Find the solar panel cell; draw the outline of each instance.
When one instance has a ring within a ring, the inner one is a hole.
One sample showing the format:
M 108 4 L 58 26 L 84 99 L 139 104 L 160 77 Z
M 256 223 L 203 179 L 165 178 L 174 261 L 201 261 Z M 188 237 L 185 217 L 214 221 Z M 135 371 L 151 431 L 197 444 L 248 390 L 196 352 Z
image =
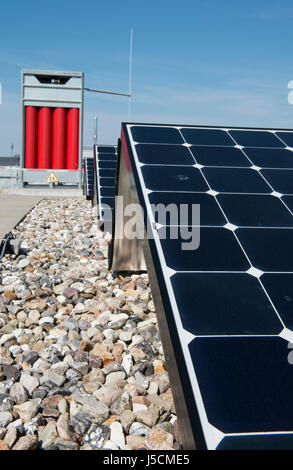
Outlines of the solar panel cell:
M 293 227 L 293 220 L 292 216 L 280 199 L 270 195 L 230 194 L 219 194 L 217 198 L 229 221 L 231 223 L 239 227 Z
M 257 171 L 252 169 L 238 168 L 203 168 L 203 173 L 212 189 L 218 192 L 245 193 L 270 193 L 273 191 L 270 187 Z
M 247 130 L 230 130 L 229 133 L 233 138 L 237 144 L 246 147 L 261 147 L 280 148 L 285 147 L 285 144 L 276 136 L 271 132 L 267 131 Z
M 186 241 L 179 232 L 178 239 L 170 239 L 170 228 L 166 230 L 167 236 L 164 240 L 165 229 L 161 228 L 158 230 L 158 234 L 161 238 L 161 243 L 166 261 L 167 266 L 177 271 L 244 271 L 249 270 L 250 266 L 243 252 L 232 231 L 225 228 L 212 227 L 208 228 L 202 227 L 200 230 L 200 243 L 198 248 L 194 250 L 186 250 L 182 251 L 182 244 Z M 191 232 L 191 228 L 187 229 Z
M 162 166 L 145 165 L 147 166 L 142 167 L 142 172 L 147 188 L 157 191 L 197 191 L 206 191 L 209 189 L 203 177 L 198 169 L 191 167 L 186 167 Z
M 293 272 L 293 231 L 289 229 L 273 229 L 265 228 L 261 229 L 241 228 L 236 231 L 236 232 L 253 266 L 265 272 L 269 271 L 276 272 Z
M 235 142 L 231 138 L 226 131 L 218 129 L 209 129 L 207 133 L 207 129 L 183 128 L 182 127 L 181 132 L 186 142 L 186 143 L 194 145 L 205 145 L 209 146 L 213 145 L 218 146 L 234 146 Z
M 292 147 L 293 147 L 293 132 L 276 132 L 276 134 L 287 146 Z
M 177 129 L 170 127 L 159 127 L 147 126 L 141 127 L 133 126 L 131 130 L 134 140 L 140 143 L 156 143 L 177 144 L 181 144 L 184 142 L 182 137 Z
M 180 210 L 182 209 L 182 205 L 188 205 L 188 217 L 184 224 L 191 225 L 200 223 L 201 226 L 223 226 L 226 224 L 226 220 L 215 198 L 207 193 L 175 192 L 153 192 L 149 194 L 149 200 L 153 207 L 153 212 L 155 217 L 155 221 L 163 224 L 164 225 L 170 225 L 172 223 L 169 211 L 166 211 L 166 221 L 159 220 L 159 211 L 155 210 L 159 204 L 163 204 L 167 209 L 170 204 L 176 206 L 178 216 L 180 216 Z M 200 220 L 192 221 L 192 205 L 200 205 Z M 180 219 L 178 223 L 182 224 L 183 223 Z
M 259 148 L 244 148 L 243 151 L 256 166 L 264 168 L 293 168 L 293 151 L 285 149 Z
M 279 334 L 283 327 L 274 310 L 268 298 L 265 294 L 258 280 L 248 274 L 234 273 L 177 273 L 171 279 L 181 318 L 184 329 L 195 335 L 264 335 Z
M 250 167 L 251 163 L 240 149 L 233 147 L 221 147 L 199 146 L 191 146 L 190 149 L 198 163 L 205 166 L 215 166 Z
M 266 169 L 261 171 L 262 174 L 269 183 L 274 189 L 277 192 L 284 194 L 293 194 L 293 170 L 271 170 Z
M 187 148 L 182 145 L 169 145 L 163 144 L 159 145 L 147 144 L 140 144 L 136 146 L 138 158 L 141 163 L 150 164 L 187 165 L 194 165 L 195 161 L 190 152 Z
M 293 407 L 288 405 L 288 397 L 292 394 L 293 381 L 292 366 L 287 362 L 288 351 L 287 342 L 278 337 L 234 337 L 214 338 L 198 338 L 193 340 L 189 347 L 207 413 L 209 422 L 224 433 L 249 433 L 278 431 L 282 432 L 292 430 L 293 414 Z

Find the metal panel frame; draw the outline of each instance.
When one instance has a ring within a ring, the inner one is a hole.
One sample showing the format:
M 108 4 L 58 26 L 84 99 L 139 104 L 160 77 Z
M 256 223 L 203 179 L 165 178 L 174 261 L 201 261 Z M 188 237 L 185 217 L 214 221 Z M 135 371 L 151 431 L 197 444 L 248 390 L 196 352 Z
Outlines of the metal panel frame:
M 216 448 L 224 437 L 229 436 L 209 423 L 208 419 L 204 416 L 205 410 L 198 399 L 196 409 L 192 409 L 191 405 L 186 398 L 193 389 L 184 359 L 184 351 L 182 347 L 172 312 L 175 304 L 169 294 L 172 290 L 168 286 L 166 282 L 172 275 L 172 270 L 162 262 L 163 257 L 158 250 L 157 235 L 152 239 L 143 239 L 145 260 L 148 268 L 149 276 L 165 352 L 166 360 L 170 376 L 176 409 L 178 415 L 182 441 L 185 449 L 193 449 L 197 447 L 202 449 L 211 448 Z M 144 126 L 140 123 L 122 123 L 122 149 L 121 160 L 127 160 L 132 169 L 128 173 L 128 185 L 132 187 L 132 179 L 135 185 L 134 191 L 137 200 L 141 201 L 143 207 L 145 208 L 144 197 L 147 193 L 144 187 L 139 165 L 133 150 L 134 144 L 129 132 L 130 126 Z M 121 232 L 121 217 L 116 211 L 115 226 L 110 252 L 113 256 L 112 269 L 120 272 L 132 268 L 131 255 L 134 248 L 128 249 L 129 256 L 121 256 L 119 245 L 121 241 L 114 238 Z M 235 129 L 250 130 L 292 131 L 292 129 L 269 128 L 251 128 L 226 126 L 222 128 L 218 126 L 166 125 L 146 123 L 145 126 L 176 127 L 231 130 Z M 131 190 L 122 181 L 117 184 L 121 188 L 117 193 L 127 193 Z M 186 332 L 185 344 L 195 337 Z M 147 210 L 145 216 L 145 227 L 150 224 Z M 208 431 L 210 439 L 204 434 L 203 423 Z

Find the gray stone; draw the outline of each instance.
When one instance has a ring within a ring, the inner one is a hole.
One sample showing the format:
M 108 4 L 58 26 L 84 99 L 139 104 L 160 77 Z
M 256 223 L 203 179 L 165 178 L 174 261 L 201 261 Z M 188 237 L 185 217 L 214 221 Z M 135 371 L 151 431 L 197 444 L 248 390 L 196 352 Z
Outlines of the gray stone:
M 56 439 L 58 438 L 58 434 L 57 432 L 55 423 L 51 422 L 50 422 L 39 432 L 38 437 L 39 443 L 41 448 L 45 450 L 51 447 Z
M 93 447 L 91 448 L 101 449 L 106 441 L 110 438 L 110 430 L 109 426 L 92 424 L 88 430 L 84 437 L 84 442 L 91 445 Z
M 156 382 L 158 384 L 160 393 L 162 394 L 162 393 L 166 392 L 170 385 L 169 377 L 167 372 L 161 372 L 163 373 L 156 374 L 152 377 L 152 381 Z
M 148 434 L 150 432 L 150 428 L 143 423 L 135 422 L 130 426 L 129 433 L 131 435 L 140 436 L 144 436 Z
M 125 444 L 125 439 L 122 426 L 118 421 L 114 422 L 113 422 L 110 427 L 111 432 L 110 439 L 113 442 L 121 449 Z
M 117 444 L 110 440 L 106 441 L 103 447 L 104 450 L 120 450 L 119 446 Z
M 28 364 L 32 366 L 34 365 L 37 360 L 38 360 L 39 356 L 35 351 L 30 351 L 30 352 L 24 355 L 23 361 Z
M 17 438 L 17 431 L 15 427 L 16 426 L 11 426 L 7 431 L 4 439 L 4 443 L 10 448 L 12 448 L 12 447 L 15 442 Z
M 149 385 L 149 380 L 140 372 L 136 372 L 135 375 L 135 379 L 137 388 L 140 390 L 145 391 L 148 389 Z
M 2 367 L 2 372 L 6 380 L 12 379 L 14 380 L 18 380 L 20 376 L 20 370 L 15 366 L 4 364 Z
M 85 375 L 87 374 L 89 367 L 88 363 L 86 362 L 73 362 L 72 364 L 72 368 L 79 372 L 80 374 Z
M 10 429 L 10 427 L 15 427 L 15 430 L 16 428 L 18 434 L 20 435 L 24 433 L 24 426 L 22 420 L 23 419 L 18 419 L 10 423 L 7 427 L 7 429 Z
M 41 378 L 40 383 L 43 384 L 47 382 L 51 382 L 60 387 L 65 383 L 66 379 L 64 376 L 57 374 L 53 371 L 52 370 L 47 373 Z
M 106 380 L 106 385 L 113 387 L 118 386 L 119 386 L 119 382 L 120 384 L 126 377 L 125 372 L 123 371 L 119 371 L 117 372 L 113 372 L 107 375 Z
M 120 416 L 120 421 L 124 429 L 127 434 L 129 433 L 130 426 L 135 422 L 135 416 L 133 412 L 129 409 L 128 409 L 124 411 L 123 412 Z
M 88 395 L 83 395 L 77 392 L 73 394 L 73 398 L 77 401 L 76 402 L 82 405 L 81 411 L 86 413 L 91 416 L 92 421 L 98 424 L 102 424 L 108 418 L 109 414 L 109 408 L 104 402 L 97 400 L 94 396 Z
M 22 403 L 23 403 L 28 400 L 28 394 L 21 383 L 17 382 L 11 386 L 10 391 L 10 396 L 14 399 L 16 404 L 19 405 Z
M 31 397 L 34 391 L 39 385 L 40 384 L 38 379 L 26 373 L 23 373 L 21 376 L 20 381 L 21 385 L 27 390 Z
M 56 446 L 58 450 L 67 451 L 75 451 L 79 450 L 79 447 L 77 442 L 74 442 L 69 440 L 65 440 L 61 438 L 57 438 L 54 442 L 55 447 Z
M 130 396 L 128 392 L 124 392 L 112 405 L 111 407 L 111 411 L 114 415 L 118 415 L 122 414 L 125 410 L 127 410 L 131 409 L 131 403 Z
M 118 361 L 116 361 L 106 366 L 104 370 L 106 375 L 107 375 L 113 372 L 123 371 L 123 367 L 122 366 Z
M 18 414 L 24 423 L 26 423 L 30 421 L 37 413 L 40 407 L 41 401 L 42 400 L 38 398 L 34 398 L 36 399 L 33 399 L 18 405 L 15 405 L 13 410 Z
M 79 412 L 70 416 L 70 423 L 77 434 L 82 436 L 87 433 L 92 424 L 92 418 L 90 414 L 85 412 Z
M 133 360 L 132 356 L 130 352 L 126 352 L 123 357 L 123 359 L 121 364 L 123 368 L 127 375 L 129 375 L 133 366 Z
M 119 389 L 108 386 L 105 385 L 95 392 L 94 391 L 94 396 L 95 396 L 109 406 L 110 406 L 117 400 L 121 397 L 122 393 L 123 392 Z
M 38 446 L 38 440 L 37 436 L 31 435 L 28 435 L 24 436 L 19 438 L 19 439 L 13 447 L 12 450 L 20 451 L 31 450 L 36 450 Z
M 66 414 L 61 414 L 58 419 L 56 424 L 57 430 L 58 433 L 60 438 L 66 440 L 75 441 L 75 437 L 73 432 L 70 427 L 69 420 L 69 416 L 66 412 Z
M 0 427 L 5 427 L 10 423 L 13 421 L 13 417 L 11 413 L 6 411 L 2 411 L 1 413 L 0 411 Z

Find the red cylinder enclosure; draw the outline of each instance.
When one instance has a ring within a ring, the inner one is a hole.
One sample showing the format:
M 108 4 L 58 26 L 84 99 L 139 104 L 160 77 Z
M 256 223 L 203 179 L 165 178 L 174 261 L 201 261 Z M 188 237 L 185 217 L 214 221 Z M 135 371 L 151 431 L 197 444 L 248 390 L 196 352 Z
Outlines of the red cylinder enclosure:
M 37 168 L 37 117 L 38 113 L 36 107 L 28 106 L 25 109 L 25 167 L 30 169 Z
M 52 127 L 52 169 L 66 169 L 66 110 L 63 108 L 57 108 L 53 110 Z
M 66 167 L 67 169 L 76 170 L 78 169 L 79 140 L 79 108 L 70 108 L 67 113 L 67 148 Z
M 52 113 L 51 108 L 45 107 L 39 109 L 38 114 L 38 169 L 51 169 L 52 167 Z

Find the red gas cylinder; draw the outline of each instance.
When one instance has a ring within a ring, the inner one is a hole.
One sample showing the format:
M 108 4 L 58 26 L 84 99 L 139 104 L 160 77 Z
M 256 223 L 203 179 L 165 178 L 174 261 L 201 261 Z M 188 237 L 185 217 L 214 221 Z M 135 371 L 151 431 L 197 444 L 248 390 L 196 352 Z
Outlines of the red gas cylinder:
M 52 169 L 52 155 L 51 151 L 52 133 L 52 115 L 51 108 L 44 107 L 39 109 L 38 114 L 38 168 L 43 169 Z
M 63 108 L 57 108 L 53 110 L 52 129 L 52 169 L 66 169 L 66 110 Z
M 25 168 L 37 168 L 37 116 L 38 112 L 36 107 L 28 106 L 25 109 Z
M 77 170 L 78 168 L 79 141 L 79 109 L 75 108 L 70 108 L 67 113 L 67 150 L 66 165 L 67 169 Z

